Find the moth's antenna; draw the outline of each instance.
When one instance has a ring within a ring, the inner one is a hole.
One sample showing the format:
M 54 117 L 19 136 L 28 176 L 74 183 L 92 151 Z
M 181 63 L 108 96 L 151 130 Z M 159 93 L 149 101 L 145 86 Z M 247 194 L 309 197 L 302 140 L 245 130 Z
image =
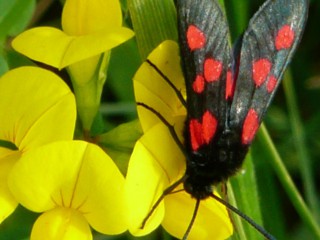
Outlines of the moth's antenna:
M 259 232 L 268 240 L 275 240 L 277 239 L 273 236 L 262 227 L 255 222 L 248 216 L 224 200 L 212 193 L 211 192 L 210 196 L 222 204 L 235 213 L 243 219 L 253 227 Z

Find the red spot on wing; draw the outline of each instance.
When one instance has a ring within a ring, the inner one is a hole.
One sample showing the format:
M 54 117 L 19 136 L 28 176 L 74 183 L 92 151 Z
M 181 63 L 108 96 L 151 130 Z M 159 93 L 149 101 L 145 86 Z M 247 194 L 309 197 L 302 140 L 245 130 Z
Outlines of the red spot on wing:
M 252 76 L 255 83 L 257 87 L 261 86 L 265 81 L 270 72 L 272 65 L 272 63 L 267 59 L 263 58 L 253 62 L 252 70 L 253 76 Z
M 207 111 L 203 114 L 202 118 L 202 122 L 196 119 L 191 119 L 189 123 L 189 126 L 191 146 L 193 151 L 197 151 L 203 144 L 209 144 L 209 143 L 213 138 L 216 132 L 218 122 L 216 118 L 208 111 Z
M 272 75 L 268 78 L 267 87 L 268 94 L 269 93 L 273 92 L 274 88 L 276 87 L 277 81 L 276 77 Z
M 242 139 L 241 137 L 242 144 L 244 144 L 246 145 L 251 143 L 259 127 L 259 120 L 258 115 L 254 109 L 250 109 L 244 121 L 243 125 L 242 134 Z
M 223 66 L 222 62 L 218 61 L 213 58 L 206 58 L 204 64 L 204 77 L 207 82 L 211 82 L 219 80 L 220 77 L 222 72 Z
M 204 91 L 205 83 L 204 77 L 200 75 L 197 75 L 195 81 L 194 81 L 192 86 L 193 90 L 197 93 L 202 93 Z
M 292 28 L 288 25 L 284 25 L 278 32 L 275 39 L 275 46 L 277 50 L 286 49 L 291 47 L 294 41 L 295 35 L 295 33 Z
M 234 85 L 234 81 L 232 73 L 229 69 L 227 72 L 226 81 L 226 100 L 231 99 L 233 98 L 235 83 Z
M 217 128 L 217 123 L 218 123 L 216 118 L 208 111 L 206 111 L 203 116 L 202 119 L 202 132 L 205 143 L 207 143 L 208 144 L 214 136 Z
M 206 37 L 204 33 L 198 28 L 194 25 L 190 25 L 187 30 L 186 36 L 187 38 L 187 43 L 191 51 L 204 47 L 206 43 Z
M 194 152 L 195 151 L 199 149 L 199 148 L 203 143 L 202 129 L 202 125 L 199 121 L 195 119 L 191 119 L 189 124 L 189 128 L 191 141 L 191 146 Z

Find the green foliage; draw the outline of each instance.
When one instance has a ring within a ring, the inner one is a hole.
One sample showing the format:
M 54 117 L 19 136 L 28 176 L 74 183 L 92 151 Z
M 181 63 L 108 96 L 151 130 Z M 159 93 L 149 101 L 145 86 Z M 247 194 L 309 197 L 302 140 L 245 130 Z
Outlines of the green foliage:
M 33 13 L 35 9 L 36 4 L 35 0 L 14 0 L 10 1 L 2 0 L 0 2 L 1 9 L 0 16 L 0 40 L 2 40 L 6 37 L 10 36 L 14 36 L 21 32 L 26 28 L 30 21 Z
M 10 239 L 21 240 L 25 240 L 29 239 L 31 231 L 32 226 L 34 222 L 39 215 L 35 213 L 31 212 L 20 206 L 19 206 L 12 215 L 7 218 L 0 226 L 0 240 L 6 240 Z
M 101 145 L 115 162 L 123 174 L 125 175 L 130 156 L 133 148 L 137 139 L 141 137 L 142 133 L 142 130 L 140 126 L 140 122 L 138 120 L 134 120 L 134 121 L 122 124 L 108 132 L 99 136 L 99 141 Z
M 0 76 L 11 68 L 7 54 L 7 51 L 10 52 L 7 41 L 9 37 L 12 37 L 23 31 L 27 26 L 31 19 L 33 13 L 35 9 L 35 0 L 14 0 L 10 1 L 4 0 L 0 0 L 1 11 L 0 12 Z

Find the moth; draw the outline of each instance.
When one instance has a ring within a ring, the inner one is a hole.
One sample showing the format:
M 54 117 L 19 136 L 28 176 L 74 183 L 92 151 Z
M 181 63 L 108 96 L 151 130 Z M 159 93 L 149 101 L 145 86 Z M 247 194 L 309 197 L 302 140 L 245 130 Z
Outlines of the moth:
M 268 107 L 279 85 L 285 70 L 292 58 L 301 38 L 306 23 L 309 4 L 308 0 L 267 0 L 254 15 L 250 21 L 248 27 L 232 50 L 229 42 L 230 38 L 228 24 L 222 10 L 216 0 L 177 0 L 176 5 L 177 9 L 180 51 L 182 68 L 185 79 L 187 98 L 184 104 L 187 110 L 187 117 L 184 132 L 184 150 L 186 157 L 186 171 L 184 177 L 168 189 L 172 190 L 183 181 L 184 189 L 197 201 L 195 213 L 201 200 L 212 197 L 221 202 L 213 193 L 213 187 L 219 183 L 224 182 L 241 168 L 243 161 L 260 125 Z M 267 239 L 274 239 L 266 230 L 252 223 Z M 239 214 L 238 210 L 234 208 L 224 201 L 226 206 Z M 139 103 L 161 117 L 158 113 L 144 104 Z M 184 238 L 186 238 L 192 226 L 193 218 Z M 251 223 L 251 219 L 245 219 Z

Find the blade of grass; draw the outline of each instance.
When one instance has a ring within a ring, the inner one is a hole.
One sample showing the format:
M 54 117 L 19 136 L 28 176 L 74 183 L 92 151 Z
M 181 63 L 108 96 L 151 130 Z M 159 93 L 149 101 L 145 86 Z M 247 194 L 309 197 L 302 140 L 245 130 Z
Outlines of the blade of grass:
M 287 71 L 285 75 L 285 81 L 283 81 L 284 92 L 286 97 L 291 127 L 293 134 L 294 143 L 296 147 L 298 155 L 298 159 L 300 164 L 300 170 L 307 203 L 309 204 L 311 211 L 318 222 L 319 222 L 320 213 L 320 209 L 319 200 L 317 197 L 316 192 L 317 192 L 314 184 L 314 177 L 312 169 L 311 161 L 307 147 L 302 121 L 299 116 L 299 112 L 297 103 L 297 99 L 294 88 L 293 83 L 292 75 L 290 71 Z
M 281 193 L 282 189 L 279 188 L 279 184 L 277 180 L 274 172 L 269 162 L 270 155 L 265 148 L 265 146 L 259 141 L 255 141 L 251 149 L 251 153 L 253 157 L 254 161 L 255 171 L 256 172 L 258 189 L 260 206 L 263 218 L 263 222 L 265 229 L 278 239 L 287 239 L 286 232 L 284 212 L 281 203 Z
M 296 210 L 306 225 L 314 235 L 316 239 L 320 239 L 320 229 L 316 222 L 311 213 L 293 182 L 283 163 L 281 158 L 274 145 L 267 131 L 266 127 L 262 124 L 258 133 L 258 138 L 267 149 L 271 156 L 270 161 L 278 177 L 289 197 Z
M 232 217 L 233 224 L 235 225 L 236 230 L 233 231 L 237 231 L 237 234 L 233 234 L 231 238 L 229 239 L 238 240 L 247 240 L 247 239 L 243 223 L 241 219 L 237 214 L 233 214 Z M 228 193 L 228 199 L 229 203 L 233 205 L 234 207 L 238 208 L 235 195 L 233 189 L 233 188 L 230 182 L 227 183 Z
M 169 39 L 173 40 L 177 40 L 177 33 L 176 12 L 173 0 L 128 0 L 128 8 L 130 12 L 134 30 L 136 34 L 136 38 L 141 58 L 143 61 L 153 49 L 159 44 L 163 41 Z
M 262 219 L 259 199 L 256 181 L 256 176 L 251 153 L 249 153 L 246 158 L 241 171 L 234 177 L 230 179 L 231 184 L 235 199 L 231 199 L 234 203 L 233 204 L 237 205 L 240 211 L 241 211 L 247 215 L 260 225 L 262 225 Z M 262 235 L 258 231 L 248 224 L 247 225 L 242 218 L 239 226 L 238 219 L 236 223 L 237 231 L 241 234 L 239 239 L 264 239 Z

